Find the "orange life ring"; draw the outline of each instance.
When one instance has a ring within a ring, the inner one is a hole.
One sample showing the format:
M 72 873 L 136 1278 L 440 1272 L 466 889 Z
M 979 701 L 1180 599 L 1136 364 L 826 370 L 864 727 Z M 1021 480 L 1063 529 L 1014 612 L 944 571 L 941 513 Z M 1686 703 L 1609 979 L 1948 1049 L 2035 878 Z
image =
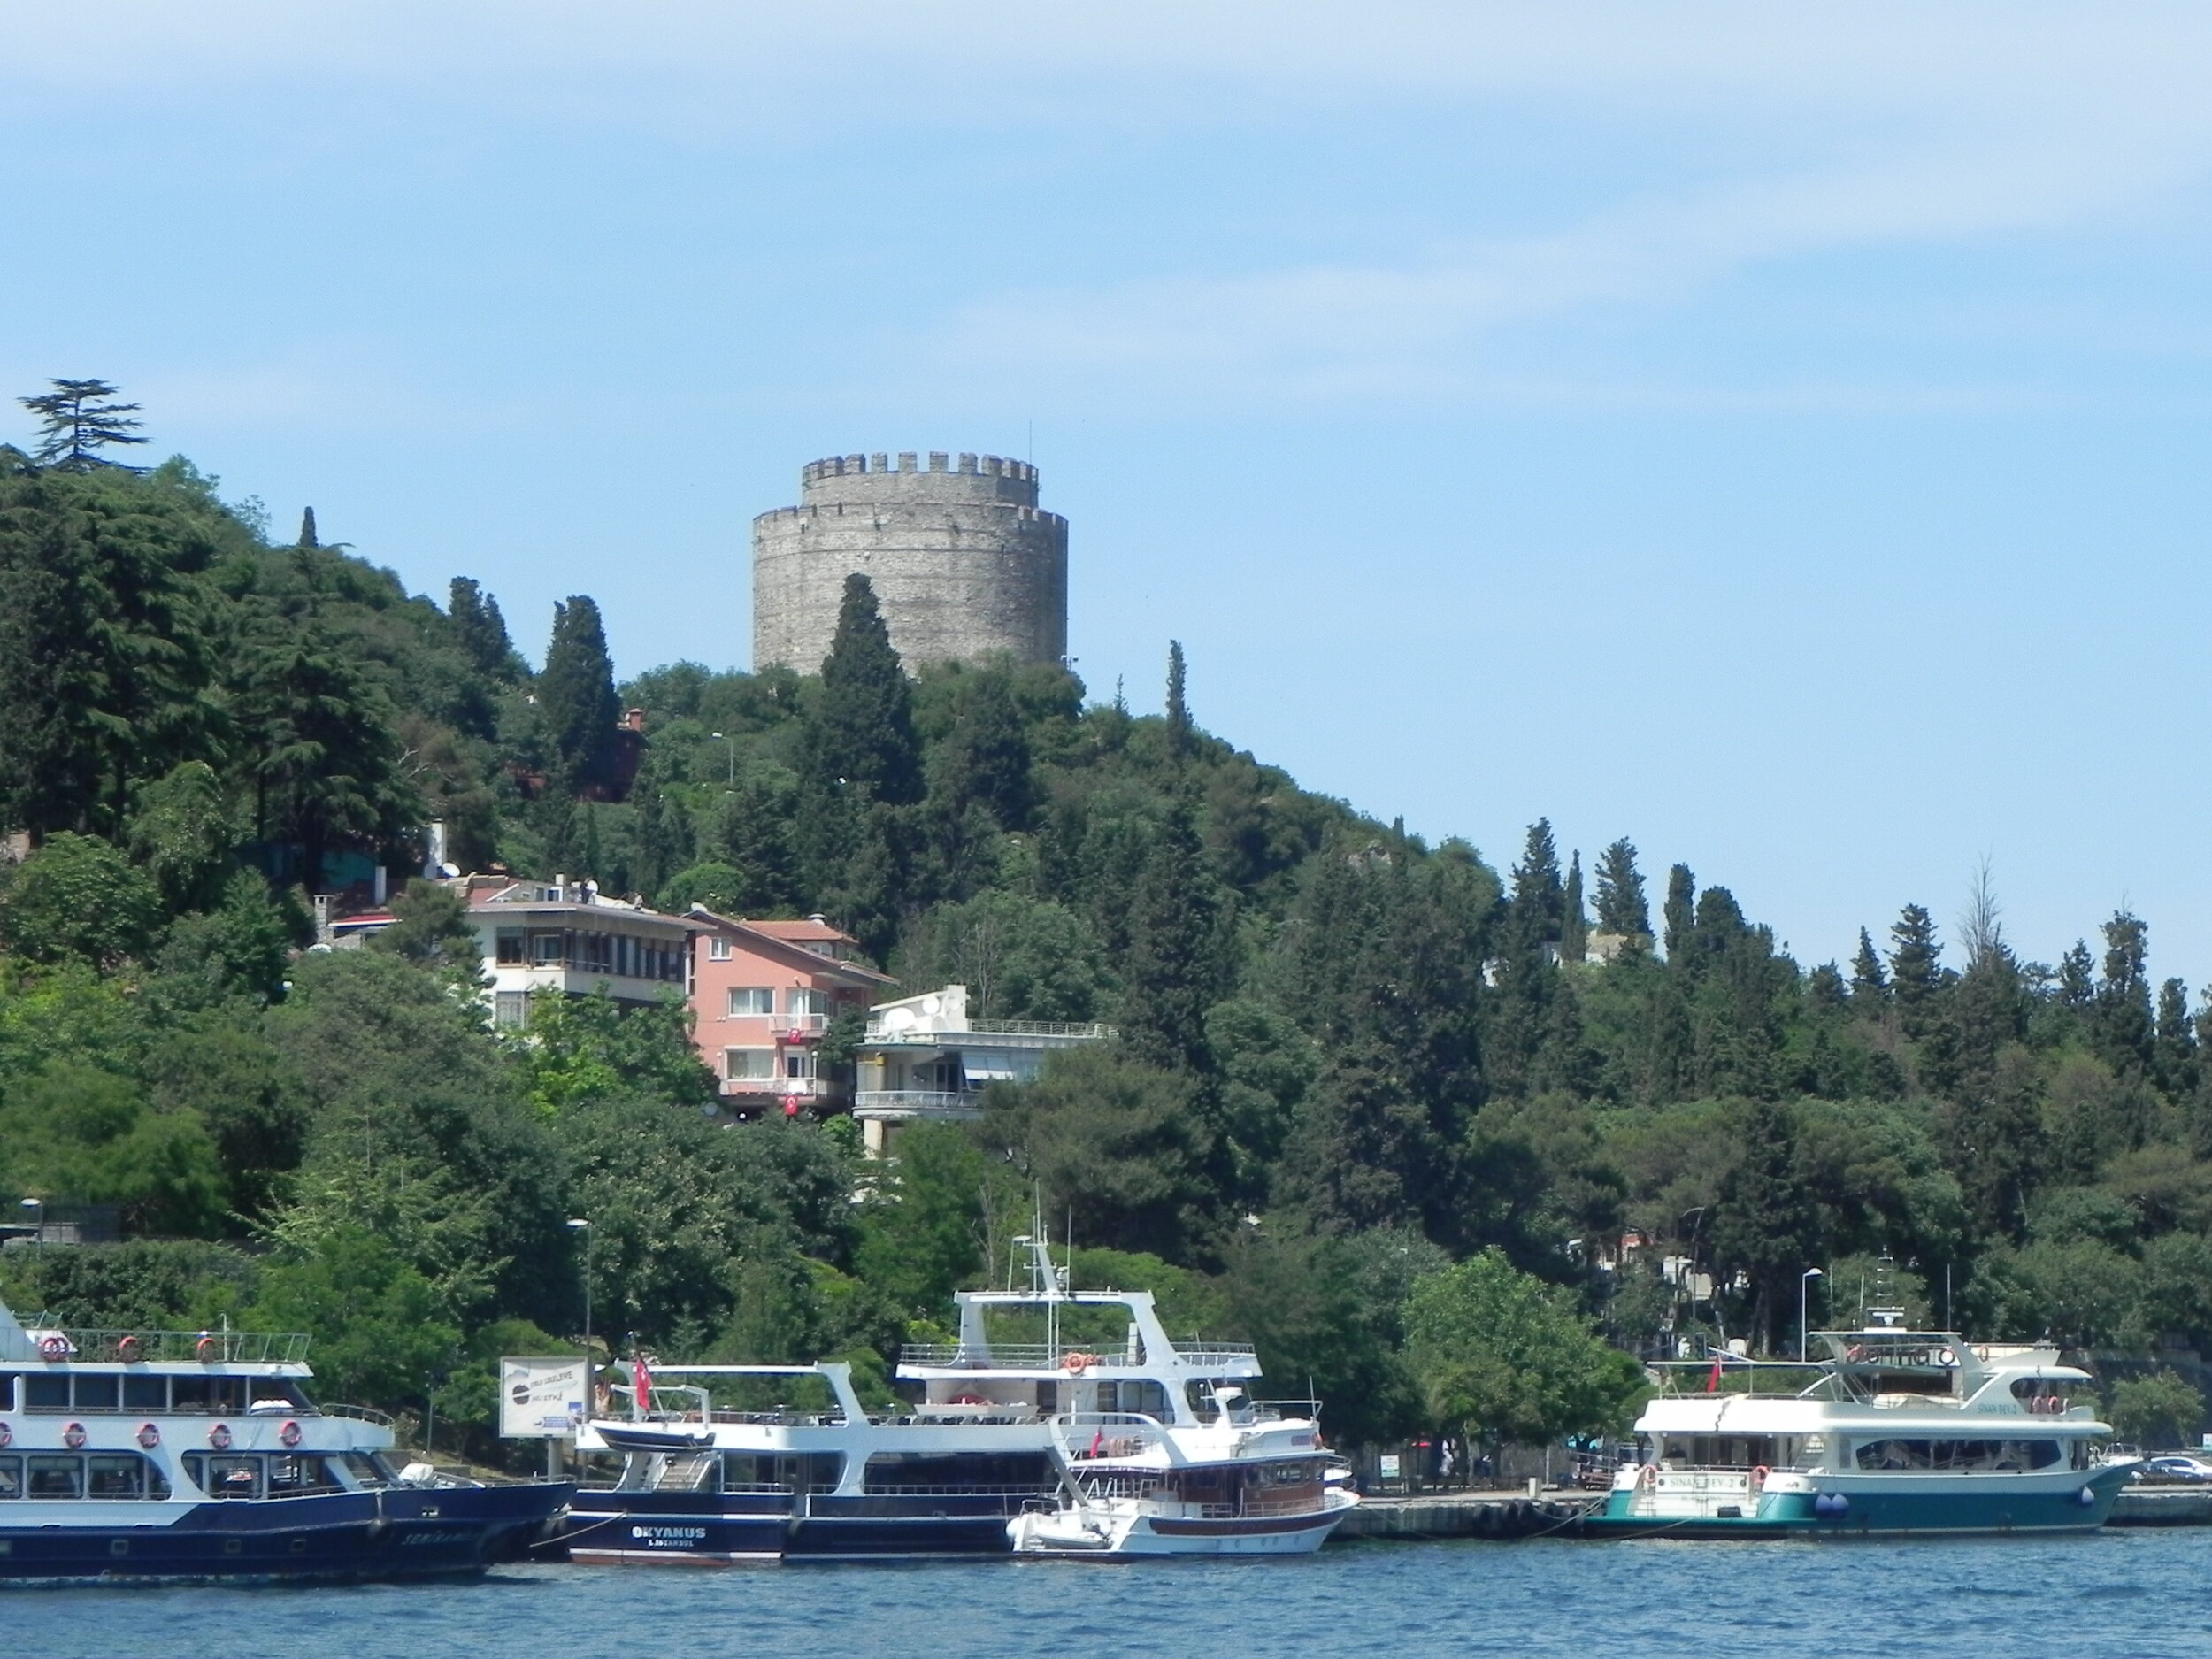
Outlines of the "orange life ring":
M 1097 1356 L 1077 1351 L 1071 1351 L 1063 1356 L 1062 1367 L 1079 1376 L 1091 1367 L 1102 1363 Z
M 227 1450 L 232 1444 L 232 1434 L 227 1425 L 219 1422 L 211 1428 L 208 1433 L 209 1443 L 218 1451 Z
M 57 1333 L 48 1335 L 42 1339 L 39 1345 L 39 1351 L 42 1358 L 50 1363 L 67 1359 L 70 1352 L 70 1344 L 65 1337 Z
M 1762 1490 L 1772 1473 L 1770 1467 L 1762 1465 L 1753 1468 L 1750 1478 L 1751 1489 L 1755 1492 Z
M 73 1450 L 80 1448 L 86 1443 L 87 1432 L 81 1423 L 73 1421 L 65 1429 L 63 1439 L 66 1446 Z
M 279 1433 L 280 1440 L 288 1448 L 296 1448 L 301 1440 L 302 1432 L 300 1425 L 296 1420 L 287 1420 L 282 1425 Z
M 116 1346 L 117 1357 L 121 1363 L 131 1364 L 140 1363 L 142 1358 L 142 1343 L 137 1336 L 127 1334 L 119 1340 Z
M 1645 1463 L 1640 1469 L 1635 1483 L 1638 1487 L 1648 1490 L 1656 1487 L 1657 1465 L 1651 1463 Z
M 211 1333 L 203 1333 L 197 1340 L 195 1349 L 196 1357 L 203 1363 L 213 1363 L 220 1358 L 220 1345 Z
M 160 1432 L 158 1427 L 150 1421 L 142 1425 L 135 1436 L 142 1448 L 151 1450 L 160 1443 Z

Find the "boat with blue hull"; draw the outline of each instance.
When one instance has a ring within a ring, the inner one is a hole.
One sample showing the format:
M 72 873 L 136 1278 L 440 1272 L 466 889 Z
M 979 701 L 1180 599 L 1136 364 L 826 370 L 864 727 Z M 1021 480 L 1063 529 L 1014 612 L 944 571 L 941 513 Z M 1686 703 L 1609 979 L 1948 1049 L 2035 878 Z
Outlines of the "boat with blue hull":
M 956 1342 L 908 1347 L 897 1375 L 909 1397 L 871 1411 L 856 1394 L 849 1365 L 639 1365 L 577 1429 L 580 1456 L 608 1474 L 579 1488 L 565 1532 L 549 1545 L 582 1563 L 698 1564 L 1040 1554 L 1289 1553 L 1317 1548 L 1350 1502 L 1329 1488 L 1313 1406 L 1286 1411 L 1247 1397 L 1259 1364 L 1249 1344 L 1171 1340 L 1147 1291 L 1072 1291 L 1040 1239 L 1022 1238 L 1032 1256 L 1030 1288 L 959 1293 Z M 715 1390 L 753 1401 L 750 1409 L 716 1401 Z
M 496 1486 L 450 1480 L 418 1463 L 396 1471 L 388 1457 L 395 1441 L 388 1419 L 359 1408 L 317 1406 L 308 1396 L 304 1336 L 236 1333 L 79 1329 L 35 1319 L 27 1327 L 0 1304 L 0 1582 L 345 1581 L 470 1574 L 523 1555 L 558 1519 L 572 1488 L 555 1481 Z
M 1781 1534 L 1836 1536 L 2086 1532 L 2104 1525 L 2137 1461 L 2108 1455 L 2109 1427 L 2082 1398 L 2091 1379 L 2047 1344 L 1970 1344 L 1955 1333 L 1912 1331 L 1878 1321 L 1864 1330 L 1814 1333 L 1826 1357 L 1814 1365 L 1753 1361 L 1730 1355 L 1653 1368 L 1660 1386 L 1636 1425 L 1637 1457 L 1618 1471 L 1605 1504 L 1579 1528 L 1591 1535 L 1725 1538 Z

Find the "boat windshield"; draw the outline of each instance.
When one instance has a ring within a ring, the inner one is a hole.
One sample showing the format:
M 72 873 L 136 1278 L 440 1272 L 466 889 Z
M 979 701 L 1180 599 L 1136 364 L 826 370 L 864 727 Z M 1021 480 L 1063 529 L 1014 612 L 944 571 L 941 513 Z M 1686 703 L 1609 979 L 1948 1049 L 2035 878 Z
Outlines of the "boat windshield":
M 1835 1371 L 1853 1396 L 1910 1395 L 1949 1397 L 1958 1392 L 1960 1364 L 1955 1340 L 1944 1334 L 1883 1330 L 1818 1333 L 1829 1354 Z

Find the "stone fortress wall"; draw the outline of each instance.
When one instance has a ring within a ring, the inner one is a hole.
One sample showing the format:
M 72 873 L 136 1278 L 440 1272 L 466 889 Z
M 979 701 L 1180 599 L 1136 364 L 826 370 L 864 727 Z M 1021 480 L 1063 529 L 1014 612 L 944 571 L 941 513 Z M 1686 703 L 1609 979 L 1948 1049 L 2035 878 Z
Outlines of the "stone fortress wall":
M 754 666 L 781 663 L 803 672 L 818 672 L 834 634 L 845 577 L 856 572 L 871 578 L 894 644 L 910 672 L 925 664 L 1006 654 L 1021 663 L 1057 662 L 1066 655 L 1067 527 L 1065 518 L 1038 508 L 1038 472 L 1029 464 L 992 456 L 931 452 L 924 467 L 918 452 L 879 453 L 815 460 L 802 470 L 801 504 L 760 514 L 753 529 Z

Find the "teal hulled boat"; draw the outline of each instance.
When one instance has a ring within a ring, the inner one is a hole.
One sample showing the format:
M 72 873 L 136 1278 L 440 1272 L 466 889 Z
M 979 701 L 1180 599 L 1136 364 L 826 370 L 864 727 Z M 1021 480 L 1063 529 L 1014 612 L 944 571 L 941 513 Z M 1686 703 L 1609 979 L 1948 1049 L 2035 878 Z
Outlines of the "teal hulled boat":
M 1974 1345 L 1955 1333 L 1913 1332 L 1879 1322 L 1864 1330 L 1814 1333 L 1826 1358 L 1810 1365 L 1755 1362 L 1730 1356 L 1655 1368 L 1662 1387 L 1637 1423 L 1638 1457 L 1619 1471 L 1604 1508 L 1586 1524 L 1596 1534 L 1736 1537 L 1784 1533 L 1836 1535 L 2087 1531 L 2103 1525 L 2135 1463 L 2108 1456 L 2109 1427 L 2075 1399 L 2090 1379 L 2047 1345 Z

